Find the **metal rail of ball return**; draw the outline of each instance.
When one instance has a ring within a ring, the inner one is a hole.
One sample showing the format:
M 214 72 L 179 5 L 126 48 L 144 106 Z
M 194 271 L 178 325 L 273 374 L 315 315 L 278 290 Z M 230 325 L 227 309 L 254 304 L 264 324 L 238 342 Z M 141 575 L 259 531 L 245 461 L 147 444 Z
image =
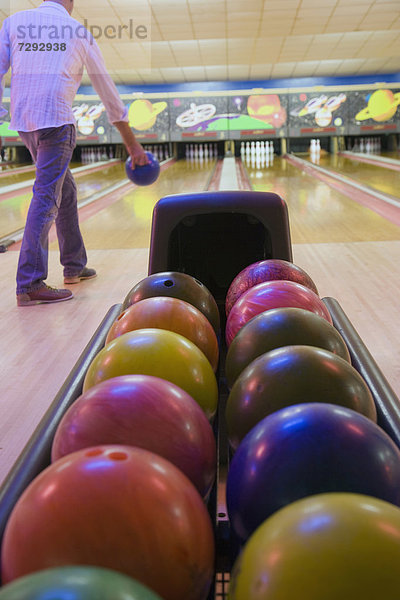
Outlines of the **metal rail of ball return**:
M 164 271 L 182 271 L 196 277 L 205 284 L 219 304 L 223 332 L 224 326 L 224 300 L 230 282 L 241 269 L 255 261 L 270 258 L 277 258 L 292 261 L 292 251 L 287 207 L 283 199 L 271 192 L 203 192 L 195 194 L 181 194 L 162 198 L 156 205 L 153 216 L 148 274 Z M 104 346 L 107 333 L 122 309 L 122 303 L 114 305 L 109 309 L 14 465 L 0 489 L 0 542 L 10 513 L 19 497 L 32 480 L 50 464 L 51 446 L 56 429 L 64 413 L 82 392 L 83 381 L 90 363 Z M 374 398 L 378 415 L 378 422 L 400 449 L 400 403 L 398 398 L 337 300 L 328 297 L 323 299 L 332 317 L 333 323 L 347 344 L 353 365 L 365 380 Z M 220 338 L 221 357 L 218 377 L 220 396 L 219 409 L 214 426 L 218 449 L 218 469 L 216 481 L 208 503 L 215 530 L 217 555 L 216 572 L 229 572 L 236 551 L 230 537 L 229 524 L 225 510 L 221 511 L 220 484 L 229 463 L 229 453 L 223 416 L 227 393 L 224 371 L 225 348 L 223 334 Z M 223 592 L 217 593 L 213 587 L 208 600 L 225 597 Z

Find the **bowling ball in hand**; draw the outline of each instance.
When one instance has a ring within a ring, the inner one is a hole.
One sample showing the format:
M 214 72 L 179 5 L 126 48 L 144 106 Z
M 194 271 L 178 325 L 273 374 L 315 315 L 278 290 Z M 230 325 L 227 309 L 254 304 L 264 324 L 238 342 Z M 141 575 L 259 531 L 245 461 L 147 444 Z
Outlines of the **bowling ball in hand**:
M 127 176 L 133 183 L 139 186 L 146 186 L 155 182 L 159 176 L 160 170 L 160 166 L 158 161 L 154 155 L 150 152 L 146 151 L 145 153 L 148 159 L 148 163 L 144 165 L 136 165 L 134 169 L 132 167 L 132 162 L 131 157 L 128 157 L 125 164 L 125 168 Z

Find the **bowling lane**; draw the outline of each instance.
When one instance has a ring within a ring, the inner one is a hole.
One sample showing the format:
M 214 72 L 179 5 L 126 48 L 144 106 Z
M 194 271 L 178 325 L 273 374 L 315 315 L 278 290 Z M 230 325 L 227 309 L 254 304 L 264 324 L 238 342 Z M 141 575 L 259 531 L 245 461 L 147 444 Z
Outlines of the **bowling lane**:
M 87 219 L 81 218 L 81 229 L 87 249 L 100 249 L 145 248 L 149 247 L 152 215 L 154 206 L 159 199 L 166 195 L 201 191 L 205 189 L 216 164 L 215 160 L 192 162 L 185 160 L 179 160 L 160 173 L 158 181 L 147 187 L 132 187 L 116 202 Z
M 32 171 L 34 171 L 34 167 L 33 163 L 0 163 L 0 169 L 1 181 L 5 180 L 9 176 L 18 175 L 18 172 L 27 172 L 32 174 Z
M 254 190 L 276 192 L 287 202 L 288 208 L 292 239 L 292 243 L 297 244 L 379 241 L 400 240 L 400 228 L 385 219 L 371 210 L 359 204 L 315 178 L 306 174 L 299 169 L 291 165 L 283 158 L 278 156 L 274 158 L 272 165 L 258 169 L 244 163 Z
M 367 163 L 350 159 L 344 156 L 329 154 L 322 154 L 318 163 L 321 167 L 333 170 L 346 176 L 351 178 L 359 183 L 369 186 L 378 191 L 395 196 L 400 198 L 400 171 L 391 170 L 382 165 L 377 166 Z M 372 159 L 374 155 L 369 155 Z M 309 155 L 306 159 L 310 160 Z
M 123 163 L 111 163 L 110 166 L 105 165 L 103 169 L 81 175 L 76 180 L 78 191 L 78 202 L 81 202 L 96 193 L 101 191 L 125 178 L 125 173 Z M 31 197 L 31 190 L 28 193 L 18 194 L 18 192 L 12 197 L 0 201 L 0 237 L 4 237 L 24 227 Z M 33 180 L 32 172 L 26 177 L 22 176 L 12 183 L 18 183 L 25 180 Z M 79 163 L 72 163 L 71 169 L 82 165 Z M 1 187 L 6 184 L 1 180 Z

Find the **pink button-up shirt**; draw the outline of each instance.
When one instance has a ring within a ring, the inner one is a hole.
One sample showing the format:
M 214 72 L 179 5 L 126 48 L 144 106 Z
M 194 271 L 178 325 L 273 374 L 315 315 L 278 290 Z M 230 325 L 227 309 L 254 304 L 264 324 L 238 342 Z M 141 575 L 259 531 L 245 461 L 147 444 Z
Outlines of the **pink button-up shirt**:
M 36 8 L 16 13 L 5 19 L 0 34 L 0 122 L 8 112 L 1 104 L 4 89 L 3 78 L 11 65 L 11 121 L 10 128 L 17 131 L 31 131 L 75 122 L 72 110 L 72 104 L 81 81 L 84 67 L 85 67 L 93 85 L 105 107 L 110 123 L 118 121 L 128 121 L 128 108 L 122 103 L 115 85 L 107 71 L 99 47 L 91 34 L 76 20 L 71 17 L 62 5 L 48 0 Z

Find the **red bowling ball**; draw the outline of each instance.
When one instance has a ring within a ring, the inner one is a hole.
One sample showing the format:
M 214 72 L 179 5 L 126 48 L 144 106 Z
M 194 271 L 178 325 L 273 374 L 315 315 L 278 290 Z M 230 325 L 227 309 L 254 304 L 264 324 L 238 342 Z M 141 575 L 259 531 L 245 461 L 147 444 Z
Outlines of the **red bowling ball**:
M 240 328 L 246 323 L 255 316 L 263 312 L 271 309 L 287 307 L 301 308 L 318 314 L 332 324 L 332 319 L 326 306 L 316 293 L 310 289 L 300 284 L 290 281 L 283 280 L 281 281 L 270 281 L 256 285 L 245 292 L 237 301 L 232 308 L 227 319 L 226 328 L 226 340 L 228 347 Z
M 264 282 L 278 280 L 290 280 L 305 286 L 309 288 L 317 294 L 318 292 L 316 285 L 308 274 L 301 268 L 289 261 L 278 259 L 268 259 L 253 263 L 241 271 L 232 282 L 227 293 L 225 307 L 227 316 L 235 303 L 243 293 L 253 286 Z
M 208 493 L 214 481 L 216 468 L 216 447 L 214 434 L 204 412 L 190 395 L 169 381 L 146 375 L 124 375 L 106 380 L 91 388 L 79 397 L 68 409 L 57 428 L 52 447 L 52 461 L 57 460 L 70 453 L 92 446 L 108 444 L 119 444 L 141 447 L 164 457 L 180 469 L 192 482 L 203 497 Z
M 16 503 L 7 523 L 2 546 L 2 583 L 8 583 L 27 574 L 54 567 L 78 565 L 96 566 L 111 569 L 126 574 L 154 591 L 165 600 L 206 600 L 212 580 L 214 565 L 214 540 L 211 520 L 203 500 L 193 485 L 181 471 L 164 458 L 142 449 L 119 445 L 111 446 L 98 446 L 76 452 L 56 461 L 33 480 Z

